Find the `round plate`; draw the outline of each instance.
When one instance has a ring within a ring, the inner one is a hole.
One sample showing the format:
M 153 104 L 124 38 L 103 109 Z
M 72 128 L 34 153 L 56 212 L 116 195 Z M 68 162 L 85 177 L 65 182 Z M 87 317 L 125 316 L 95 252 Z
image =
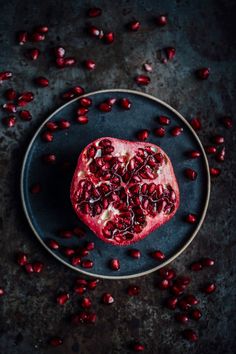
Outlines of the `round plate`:
M 79 125 L 75 120 L 78 105 L 77 98 L 67 103 L 52 114 L 39 128 L 35 134 L 27 150 L 23 164 L 21 178 L 21 192 L 24 210 L 31 227 L 38 239 L 49 252 L 66 265 L 82 273 L 98 277 L 114 279 L 129 278 L 147 274 L 160 268 L 175 259 L 191 242 L 199 230 L 205 216 L 208 204 L 210 191 L 210 180 L 209 169 L 206 156 L 200 140 L 189 124 L 178 112 L 162 101 L 147 94 L 131 90 L 115 89 L 113 90 L 104 90 L 90 93 L 84 96 L 93 98 L 93 105 L 88 114 L 89 120 L 88 125 Z M 158 138 L 150 134 L 148 141 L 158 145 L 165 151 L 172 161 L 180 190 L 180 206 L 174 217 L 167 223 L 139 242 L 127 247 L 114 246 L 103 242 L 79 221 L 72 208 L 70 201 L 70 185 L 79 154 L 86 145 L 92 141 L 103 136 L 119 138 L 129 140 L 135 140 L 135 134 L 140 129 L 148 128 L 150 131 L 159 126 L 157 118 L 161 115 L 169 116 L 171 123 L 167 128 L 167 135 L 163 138 Z M 59 250 L 54 252 L 47 245 L 48 239 L 55 239 L 64 247 L 80 247 L 88 240 L 95 242 L 95 249 L 90 253 L 89 258 L 94 261 L 94 267 L 90 269 L 72 266 L 69 259 Z M 41 135 L 46 121 L 57 120 L 63 118 L 69 120 L 72 126 L 68 129 L 55 132 L 53 143 L 42 142 Z M 114 105 L 112 111 L 108 113 L 102 113 L 97 109 L 97 105 L 109 97 L 121 98 L 126 97 L 132 101 L 132 108 L 128 111 L 121 109 L 118 104 Z M 71 229 L 76 226 L 82 226 L 86 231 L 86 236 L 80 239 L 74 235 L 71 239 L 62 239 L 58 234 L 58 229 Z M 48 153 L 55 153 L 57 157 L 57 164 L 50 166 L 42 162 L 42 155 Z M 158 262 L 150 256 L 151 251 L 161 249 L 166 255 L 164 262 Z M 184 170 L 187 166 L 197 171 L 198 175 L 195 181 L 188 180 L 184 175 Z M 194 225 L 184 222 L 184 217 L 190 212 L 198 215 L 198 221 Z M 114 271 L 109 268 L 108 263 L 113 258 L 119 258 L 121 266 L 119 271 Z M 176 125 L 183 127 L 184 131 L 179 137 L 172 137 L 169 130 Z M 127 252 L 132 248 L 139 249 L 143 256 L 138 260 L 132 259 Z M 197 159 L 188 159 L 185 153 L 190 150 L 201 150 L 201 157 Z M 30 187 L 38 182 L 42 190 L 37 194 L 30 193 Z

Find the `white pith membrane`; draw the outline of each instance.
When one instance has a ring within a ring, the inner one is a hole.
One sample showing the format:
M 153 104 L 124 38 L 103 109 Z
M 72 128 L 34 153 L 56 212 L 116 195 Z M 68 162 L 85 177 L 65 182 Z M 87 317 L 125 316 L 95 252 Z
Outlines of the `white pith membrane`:
M 101 138 L 88 145 L 80 155 L 71 186 L 71 199 L 74 209 L 81 220 L 87 224 L 94 233 L 105 241 L 117 245 L 126 245 L 140 240 L 173 217 L 179 205 L 179 190 L 171 162 L 163 150 L 154 144 L 128 141 L 111 138 Z

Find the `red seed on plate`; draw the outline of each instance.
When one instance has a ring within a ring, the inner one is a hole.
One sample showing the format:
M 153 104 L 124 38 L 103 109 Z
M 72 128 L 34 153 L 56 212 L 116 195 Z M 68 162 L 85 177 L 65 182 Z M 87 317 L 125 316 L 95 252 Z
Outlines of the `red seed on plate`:
M 110 268 L 115 271 L 118 271 L 120 268 L 120 263 L 119 259 L 115 259 L 117 258 L 110 260 Z
M 137 138 L 139 141 L 143 141 L 147 140 L 147 139 L 149 135 L 149 130 L 145 129 L 141 130 L 137 133 Z
M 84 115 L 85 116 L 80 116 L 76 117 L 76 121 L 81 124 L 87 124 L 88 122 L 88 117 Z
M 52 239 L 48 241 L 48 245 L 50 249 L 58 250 L 60 247 L 59 243 L 55 240 Z
M 92 241 L 88 242 L 87 242 L 86 246 L 85 246 L 88 251 L 90 251 L 94 250 L 95 246 L 94 242 L 90 242 Z
M 102 296 L 102 302 L 105 304 L 110 304 L 114 303 L 114 299 L 112 295 L 109 293 L 104 293 Z
M 106 99 L 106 101 L 105 101 L 108 105 L 112 106 L 116 103 L 117 99 L 113 97 Z
M 196 222 L 197 218 L 195 214 L 191 214 L 191 213 L 186 216 L 186 221 L 189 223 L 194 224 Z
M 165 52 L 168 60 L 173 60 L 176 54 L 176 49 L 173 47 L 167 47 L 166 49 L 165 47 Z
M 85 68 L 91 71 L 95 69 L 96 68 L 96 64 L 93 60 L 89 59 L 91 60 L 86 60 L 85 63 Z
M 28 54 L 27 52 L 29 58 L 32 60 L 35 60 L 33 61 L 37 60 L 40 54 L 40 53 L 39 49 L 35 48 L 31 48 L 30 50 L 29 48 Z
M 17 40 L 19 45 L 24 45 L 28 40 L 28 33 L 25 31 L 21 31 L 19 32 L 18 32 L 17 36 Z
M 74 266 L 80 265 L 81 261 L 81 257 L 79 256 L 73 256 L 71 260 L 71 264 Z
M 81 262 L 81 266 L 84 268 L 92 268 L 94 266 L 94 262 L 90 260 L 84 260 Z
M 86 115 L 86 112 L 87 114 L 89 110 L 88 109 L 88 108 L 83 107 L 79 107 L 77 110 L 77 115 L 80 116 Z
M 193 271 L 198 271 L 202 270 L 202 264 L 199 262 L 195 262 L 191 264 L 190 269 Z
M 100 16 L 102 14 L 102 10 L 100 8 L 94 7 L 92 8 L 91 8 L 88 10 L 87 15 L 88 17 L 92 17 L 92 18 Z
M 144 75 L 138 75 L 137 77 L 136 75 L 135 82 L 139 85 L 145 86 L 149 84 L 151 80 L 148 76 Z
M 209 294 L 213 293 L 216 289 L 216 285 L 214 283 L 210 283 L 208 284 L 202 288 L 202 291 L 207 294 Z
M 63 344 L 63 340 L 61 338 L 57 337 L 54 337 L 49 340 L 49 344 L 54 347 L 57 347 Z
M 13 127 L 16 123 L 16 118 L 13 116 L 10 116 L 2 118 L 2 123 L 9 128 Z
M 106 44 L 110 44 L 114 42 L 115 36 L 114 32 L 107 32 L 109 33 L 105 33 L 103 39 L 104 37 L 104 40 Z
M 141 253 L 140 250 L 136 249 L 131 249 L 129 250 L 129 254 L 132 258 L 137 259 L 139 259 L 141 257 Z
M 201 123 L 200 118 L 196 118 L 198 117 L 191 119 L 190 122 L 191 125 L 195 131 L 197 131 L 201 129 L 202 127 Z
M 151 256 L 156 260 L 159 260 L 160 261 L 165 259 L 166 258 L 164 253 L 160 250 L 155 250 L 157 251 L 152 252 Z
M 216 147 L 212 146 L 206 146 L 205 149 L 206 153 L 209 154 L 215 154 L 217 150 Z
M 201 152 L 196 150 L 191 150 L 193 151 L 188 151 L 187 154 L 188 157 L 193 159 L 198 158 L 201 156 Z
M 21 254 L 18 254 L 17 258 L 17 262 L 19 266 L 23 266 L 27 264 L 28 263 L 27 256 L 27 255 L 23 253 L 19 253 Z
M 191 329 L 187 329 L 182 332 L 184 339 L 185 339 L 191 342 L 196 342 L 198 340 L 198 336 L 196 332 Z
M 43 77 L 37 77 L 35 80 L 35 82 L 38 86 L 43 87 L 47 87 L 49 84 L 49 80 L 47 78 Z
M 185 175 L 188 179 L 192 181 L 196 180 L 197 176 L 197 172 L 194 170 L 190 168 L 186 168 L 185 171 Z
M 5 95 L 6 99 L 10 101 L 12 101 L 16 98 L 17 94 L 15 90 L 11 88 L 7 90 L 6 89 Z
M 40 262 L 34 262 L 32 266 L 33 266 L 33 269 L 35 273 L 41 273 L 44 267 L 44 264 Z
M 66 229 L 61 229 L 63 230 L 59 230 L 59 236 L 63 238 L 68 239 L 72 238 L 74 233 L 73 232 L 73 231 Z
M 141 26 L 139 21 L 135 20 L 133 21 L 131 21 L 128 25 L 129 30 L 132 31 L 138 31 L 140 29 L 140 25 Z
M 230 129 L 233 127 L 233 121 L 231 117 L 223 117 L 221 120 L 221 121 L 225 128 Z
M 139 295 L 140 291 L 140 287 L 135 285 L 130 285 L 127 290 L 128 295 L 131 296 L 135 296 Z
M 44 131 L 42 135 L 42 140 L 46 142 L 52 142 L 54 138 L 52 132 L 48 131 Z
M 85 309 L 87 309 L 91 308 L 92 304 L 92 302 L 90 298 L 88 297 L 84 297 L 81 302 L 81 306 Z
M 26 121 L 30 121 L 32 118 L 31 113 L 27 110 L 23 110 L 19 112 L 19 115 L 22 120 Z
M 56 299 L 57 303 L 62 306 L 63 305 L 69 300 L 70 296 L 68 293 L 61 293 L 63 294 L 59 294 Z
M 161 15 L 156 18 L 156 22 L 158 26 L 164 26 L 168 23 L 168 19 L 166 15 Z
M 112 106 L 105 102 L 101 103 L 100 103 L 98 107 L 99 110 L 103 112 L 110 112 L 112 110 Z
M 80 98 L 79 101 L 80 105 L 87 108 L 91 106 L 92 104 L 92 100 L 88 97 L 82 97 L 84 98 Z
M 129 110 L 130 109 L 132 104 L 130 100 L 126 98 L 121 98 L 119 102 L 121 107 L 126 110 Z
M 36 183 L 37 184 L 33 184 L 30 188 L 30 192 L 33 194 L 37 194 L 41 191 L 41 187 L 40 184 Z
M 198 309 L 193 309 L 190 314 L 192 319 L 198 321 L 202 316 L 202 314 L 200 310 Z
M 214 266 L 215 262 L 212 258 L 206 257 L 208 258 L 204 258 L 201 260 L 201 264 L 205 267 L 209 267 Z
M 154 135 L 158 137 L 164 137 L 166 133 L 165 128 L 164 127 L 161 127 L 154 129 Z
M 210 167 L 210 172 L 211 176 L 216 177 L 220 175 L 221 174 L 221 170 L 218 168 L 216 168 Z
M 208 79 L 208 78 L 210 74 L 210 69 L 208 68 L 200 68 L 202 69 L 198 69 L 196 72 L 197 77 L 202 80 L 204 80 Z
M 213 142 L 218 145 L 224 144 L 225 140 L 224 142 L 224 137 L 220 135 L 217 135 L 213 137 Z
M 58 121 L 57 120 L 58 128 L 62 130 L 67 129 L 69 128 L 71 124 L 68 120 L 63 119 Z
M 177 126 L 173 128 L 172 128 L 170 132 L 172 136 L 174 136 L 175 137 L 180 135 L 181 133 L 182 135 L 183 129 L 184 128 Z
M 159 116 L 159 123 L 162 125 L 169 125 L 170 123 L 170 119 L 168 117 L 164 116 Z
M 74 255 L 75 254 L 75 250 L 72 248 L 65 247 L 63 251 L 66 257 L 70 257 Z

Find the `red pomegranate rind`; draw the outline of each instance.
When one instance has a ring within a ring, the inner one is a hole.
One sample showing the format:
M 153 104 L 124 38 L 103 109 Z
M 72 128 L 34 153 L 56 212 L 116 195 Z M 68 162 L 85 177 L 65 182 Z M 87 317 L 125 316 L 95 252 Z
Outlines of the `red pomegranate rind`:
M 132 142 L 108 137 L 104 137 L 94 141 L 84 148 L 79 157 L 76 169 L 72 180 L 70 196 L 73 207 L 77 215 L 99 238 L 108 243 L 121 246 L 129 245 L 142 239 L 172 218 L 179 207 L 179 188 L 170 159 L 162 149 L 156 145 L 145 142 Z

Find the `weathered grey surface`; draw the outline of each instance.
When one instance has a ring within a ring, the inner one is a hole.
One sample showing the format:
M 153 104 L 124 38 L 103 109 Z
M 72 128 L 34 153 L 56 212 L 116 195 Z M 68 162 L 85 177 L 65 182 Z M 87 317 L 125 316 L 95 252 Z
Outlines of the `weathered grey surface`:
M 232 131 L 227 131 L 219 125 L 218 120 L 222 115 L 235 113 L 235 102 L 234 82 L 235 74 L 235 43 L 233 34 L 234 14 L 233 1 L 106 1 L 96 1 L 96 5 L 103 7 L 103 17 L 91 21 L 117 33 L 117 40 L 112 46 L 104 46 L 83 34 L 86 22 L 85 11 L 93 2 L 79 1 L 1 1 L 0 42 L 0 71 L 8 69 L 14 71 L 14 79 L 0 87 L 1 99 L 6 88 L 13 86 L 19 91 L 31 89 L 36 93 L 35 103 L 29 106 L 34 118 L 30 123 L 19 122 L 14 129 L 8 130 L 0 126 L 0 191 L 1 210 L 0 227 L 1 231 L 0 244 L 0 286 L 5 289 L 6 295 L 0 299 L 0 352 L 5 354 L 58 353 L 107 354 L 130 353 L 126 343 L 140 336 L 146 345 L 148 354 L 217 353 L 234 353 L 236 328 L 235 323 L 235 266 L 234 261 L 235 247 L 232 209 L 235 203 L 235 162 L 233 163 L 233 148 L 236 142 Z M 216 268 L 195 275 L 191 289 L 196 290 L 207 278 L 215 280 L 218 285 L 217 293 L 207 298 L 201 295 L 204 317 L 199 323 L 191 326 L 199 331 L 200 341 L 194 345 L 184 342 L 179 335 L 181 327 L 174 322 L 173 315 L 160 306 L 164 295 L 155 288 L 155 274 L 132 281 L 105 281 L 92 296 L 99 319 L 96 326 L 73 328 L 67 320 L 69 315 L 78 309 L 78 299 L 59 309 L 55 303 L 55 294 L 60 290 L 69 290 L 76 276 L 74 272 L 66 268 L 46 253 L 31 232 L 22 211 L 19 195 L 19 173 L 25 149 L 36 128 L 61 102 L 59 95 L 62 91 L 79 82 L 88 91 L 105 88 L 136 88 L 132 77 L 142 72 L 141 68 L 146 59 L 153 64 L 152 83 L 144 90 L 169 103 L 188 118 L 198 114 L 202 118 L 204 129 L 199 135 L 206 145 L 212 133 L 223 133 L 226 139 L 226 161 L 223 165 L 222 176 L 213 181 L 210 205 L 204 225 L 192 245 L 172 264 L 178 271 L 185 272 L 190 262 L 201 256 L 211 256 L 217 260 Z M 50 31 L 45 42 L 38 45 L 44 53 L 34 64 L 24 58 L 25 47 L 15 45 L 15 32 L 41 23 L 49 25 Z M 65 45 L 69 56 L 77 56 L 79 63 L 88 58 L 93 58 L 97 63 L 97 70 L 91 73 L 85 72 L 80 64 L 73 68 L 59 71 L 50 64 L 49 49 L 58 44 Z M 35 260 L 42 260 L 46 266 L 41 276 L 28 276 L 15 264 L 15 252 L 26 251 Z M 158 63 L 159 49 L 174 45 L 178 51 L 174 60 L 166 65 Z M 200 66 L 209 66 L 212 74 L 207 82 L 198 82 L 192 72 Z M 170 23 L 165 29 L 157 29 L 153 21 L 153 15 L 165 12 L 169 15 Z M 125 289 L 129 283 L 138 283 L 142 288 L 142 294 L 137 299 L 126 298 Z M 46 75 L 50 80 L 50 89 L 35 89 L 31 80 L 37 75 Z M 112 292 L 117 302 L 110 307 L 99 305 L 101 293 L 108 290 Z M 142 29 L 137 33 L 127 33 L 124 25 L 135 17 L 142 21 Z M 52 334 L 64 337 L 64 345 L 57 349 L 49 348 L 46 341 Z

